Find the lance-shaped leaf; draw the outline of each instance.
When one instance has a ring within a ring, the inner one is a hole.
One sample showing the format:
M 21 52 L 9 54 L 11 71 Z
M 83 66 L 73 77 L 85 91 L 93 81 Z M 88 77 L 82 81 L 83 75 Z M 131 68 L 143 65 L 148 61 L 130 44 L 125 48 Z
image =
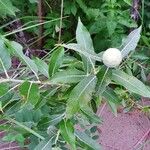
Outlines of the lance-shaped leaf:
M 90 121 L 93 123 L 99 124 L 103 122 L 102 121 L 101 118 L 94 113 L 91 108 L 90 109 L 88 105 L 87 107 L 81 107 L 81 111 L 89 120 Z
M 76 141 L 74 133 L 74 129 L 73 125 L 70 120 L 65 121 L 67 120 L 62 120 L 59 125 L 60 125 L 60 130 L 61 134 L 65 140 L 65 141 L 69 143 L 72 148 L 72 150 L 76 150 L 76 146 L 75 143 Z
M 111 109 L 113 114 L 117 117 L 117 105 L 115 103 L 111 101 L 107 101 Z
M 78 52 L 86 57 L 92 59 L 90 60 L 95 60 L 101 62 L 102 60 L 102 54 L 101 53 L 99 54 L 89 52 L 85 51 L 83 47 L 82 48 L 79 44 L 73 43 L 69 43 L 71 44 L 62 44 L 62 46 L 68 49 L 74 50 L 74 51 Z
M 11 66 L 11 60 L 10 55 L 5 46 L 4 42 L 0 37 L 0 71 L 4 72 L 4 67 L 7 71 Z
M 24 101 L 32 104 L 33 106 L 36 105 L 40 97 L 38 86 L 35 84 L 30 82 L 30 83 L 26 81 L 26 82 L 23 83 L 19 88 L 20 93 L 23 97 L 23 99 Z
M 142 96 L 145 97 L 150 97 L 150 90 L 148 89 L 146 85 L 145 85 L 139 80 L 135 77 L 133 76 L 131 76 L 119 70 L 113 70 L 112 73 L 111 79 L 115 81 L 118 85 L 119 84 L 123 86 L 130 91 L 137 94 Z
M 26 64 L 35 75 L 38 79 L 38 76 L 37 75 L 38 69 L 36 65 L 33 60 L 30 59 L 30 58 L 23 54 L 23 47 L 18 43 L 13 41 L 9 43 L 11 44 L 8 46 L 11 46 L 12 53 L 13 53 L 20 58 L 23 62 L 24 63 Z
M 64 48 L 61 47 L 59 48 L 55 51 L 52 53 L 49 64 L 49 76 L 51 77 L 57 72 L 63 61 L 64 52 Z
M 35 59 L 35 64 L 36 64 L 39 71 L 39 72 L 48 78 L 49 77 L 48 70 L 48 65 L 44 62 L 45 61 L 38 58 Z
M 113 90 L 112 88 L 107 87 L 105 91 L 103 92 L 102 96 L 108 101 L 110 101 L 114 103 L 119 104 L 121 101 L 117 95 Z
M 58 72 L 52 77 L 51 82 L 54 83 L 76 83 L 80 81 L 85 77 L 88 76 L 82 71 L 80 71 L 76 69 L 69 69 L 67 70 Z
M 96 75 L 98 80 L 97 83 L 97 87 L 96 92 L 97 90 L 96 94 L 100 96 L 100 98 L 103 92 L 104 92 L 106 88 L 110 83 L 111 82 L 110 78 L 111 74 L 111 70 L 109 69 L 105 66 L 101 67 L 99 71 Z
M 101 146 L 94 140 L 85 133 L 83 132 L 79 132 L 77 129 L 75 132 L 75 136 L 81 141 L 90 147 L 91 149 L 96 150 L 102 150 Z
M 48 139 L 45 139 L 40 142 L 35 148 L 34 150 L 51 150 L 52 148 L 52 138 Z
M 82 50 L 83 50 L 87 52 L 89 52 L 93 54 L 94 52 L 93 44 L 90 34 L 86 28 L 82 23 L 79 17 L 76 33 L 76 36 L 77 44 L 81 46 Z M 90 60 L 92 59 L 88 56 L 84 57 L 86 56 L 82 55 L 81 56 L 84 64 L 85 70 L 87 73 L 91 72 L 92 67 L 95 65 L 95 60 Z
M 78 110 L 79 112 L 80 107 L 88 106 L 87 105 L 88 103 L 91 98 L 93 92 L 95 88 L 96 82 L 97 81 L 96 76 L 92 75 L 91 75 L 87 77 L 86 77 L 80 82 L 76 85 L 74 89 L 71 91 L 70 96 L 68 100 L 66 111 L 66 115 L 68 119 L 69 118 L 73 116 Z
M 126 39 L 126 40 L 123 41 L 122 48 L 121 52 L 123 57 L 125 57 L 132 51 L 134 51 L 140 39 L 140 35 L 142 27 L 141 25 L 140 27 L 134 30 L 130 33 Z

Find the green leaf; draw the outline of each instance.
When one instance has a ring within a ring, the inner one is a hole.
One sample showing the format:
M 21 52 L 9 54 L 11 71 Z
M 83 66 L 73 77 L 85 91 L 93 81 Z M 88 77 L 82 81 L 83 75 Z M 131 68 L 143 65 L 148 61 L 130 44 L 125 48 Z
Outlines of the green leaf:
M 73 150 L 76 150 L 76 147 L 75 142 L 76 142 L 74 133 L 74 129 L 73 125 L 70 120 L 65 121 L 67 120 L 62 120 L 59 125 L 60 125 L 60 130 L 61 134 L 65 140 L 65 141 L 69 143 Z
M 82 23 L 79 17 L 76 33 L 76 36 L 77 44 L 80 45 L 80 46 L 83 50 L 92 54 L 94 53 L 93 43 L 91 38 L 90 34 L 86 28 Z M 95 65 L 95 61 L 94 60 L 90 60 L 92 59 L 88 56 L 89 57 L 85 57 L 84 55 L 80 55 L 82 56 L 82 59 L 84 64 L 85 70 L 87 73 L 91 72 L 92 67 Z
M 85 49 L 82 49 L 84 48 L 79 45 L 75 43 L 71 43 L 69 44 L 62 44 L 61 46 L 65 47 L 65 48 L 73 50 L 77 52 L 78 52 L 86 57 L 91 59 L 94 60 L 101 62 L 102 61 L 102 57 L 101 53 L 99 54 L 94 53 L 96 54 L 94 54 L 90 52 L 85 51 Z
M 49 66 L 49 77 L 51 77 L 57 72 L 63 61 L 64 52 L 64 48 L 60 47 L 60 48 L 53 52 L 50 59 Z
M 0 100 L 0 111 L 3 112 L 2 100 L 1 102 Z
M 80 71 L 76 69 L 67 69 L 69 70 L 61 71 L 59 72 L 54 75 L 51 80 L 52 83 L 76 83 L 80 81 L 86 76 L 84 72 L 82 71 Z
M 104 92 L 106 88 L 109 84 L 111 82 L 110 78 L 111 74 L 111 70 L 106 67 L 107 66 L 102 66 L 99 71 L 96 75 L 98 80 L 97 83 L 97 90 L 96 94 L 100 96 L 101 97 L 103 92 Z
M 8 85 L 4 83 L 1 83 L 0 86 L 0 97 L 4 95 L 6 92 L 7 94 L 7 92 L 9 89 Z
M 110 101 L 117 104 L 121 102 L 121 101 L 117 95 L 114 91 L 114 90 L 108 87 L 103 93 L 102 96 L 108 101 Z
M 11 122 L 17 125 L 21 128 L 32 134 L 37 137 L 43 140 L 44 140 L 44 137 L 39 134 L 33 130 L 24 125 L 17 121 L 7 116 L 7 117 L 4 118 Z
M 32 3 L 38 3 L 38 0 L 29 0 L 31 4 Z
M 79 132 L 77 129 L 75 132 L 75 136 L 81 141 L 87 145 L 91 148 L 95 150 L 102 150 L 101 146 L 94 140 L 85 133 L 83 132 Z
M 107 18 L 107 22 L 106 23 L 108 32 L 111 37 L 113 33 L 114 33 L 117 26 L 117 21 L 110 16 L 108 17 Z
M 64 1 L 64 14 L 66 15 L 70 15 L 71 13 L 75 16 L 77 12 L 76 2 L 74 1 Z
M 139 80 L 133 76 L 131 76 L 119 70 L 113 70 L 112 73 L 111 79 L 115 81 L 118 85 L 119 84 L 123 86 L 130 91 L 137 94 L 142 96 L 145 97 L 150 97 L 150 92 L 148 88 Z
M 15 12 L 19 11 L 18 10 L 15 6 L 14 7 L 11 1 L 12 0 L 0 0 L 0 16 L 5 17 L 7 15 L 13 16 L 11 15 L 15 16 Z
M 10 45 L 12 50 L 15 54 L 17 56 L 28 66 L 35 75 L 38 79 L 37 73 L 38 71 L 38 69 L 36 65 L 33 60 L 32 60 L 28 57 L 23 54 L 23 47 L 18 43 L 13 41 L 9 43 L 11 44 Z
M 82 47 L 88 52 L 89 52 L 93 53 L 94 51 L 93 44 L 90 34 L 86 28 L 82 23 L 79 17 L 76 33 L 76 39 L 78 44 Z
M 24 82 L 19 88 L 20 93 L 23 97 L 23 100 L 32 104 L 33 106 L 36 105 L 40 97 L 39 90 L 37 85 L 30 82 L 31 83 L 27 82 Z
M 18 144 L 23 144 L 25 140 L 25 139 L 22 134 L 17 134 L 15 135 L 11 133 L 7 134 L 9 135 L 4 136 L 2 140 L 4 141 L 11 142 L 16 141 L 20 143 Z
M 124 2 L 130 6 L 132 6 L 132 0 L 123 0 Z
M 58 124 L 64 117 L 65 114 L 64 113 L 62 114 L 53 115 L 52 114 L 51 119 L 48 123 L 50 124 L 48 125 L 53 125 L 53 126 Z
M 87 77 L 86 77 L 80 82 L 79 82 L 71 92 L 67 103 L 66 114 L 67 117 L 69 118 L 73 116 L 80 108 L 81 107 L 82 107 L 86 106 L 91 98 L 92 94 L 95 89 L 96 81 L 97 81 L 96 76 L 92 75 L 91 75 Z
M 99 124 L 103 122 L 102 121 L 99 116 L 98 116 L 94 113 L 93 112 L 89 107 L 81 107 L 81 110 L 84 115 L 93 123 Z
M 91 8 L 87 7 L 85 2 L 82 0 L 76 0 L 76 2 L 77 2 L 79 6 L 82 10 L 87 16 L 89 20 L 91 19 L 95 19 L 99 16 L 100 12 L 100 10 L 95 8 Z
M 4 67 L 7 71 L 11 66 L 11 59 L 10 55 L 5 46 L 4 42 L 0 37 L 0 71 L 4 72 Z
M 36 64 L 39 71 L 39 72 L 48 78 L 49 77 L 48 70 L 48 65 L 42 60 L 38 58 L 35 59 L 35 64 Z
M 52 148 L 52 139 L 51 138 L 49 139 L 45 139 L 40 142 L 35 148 L 34 150 L 51 150 Z
M 117 117 L 117 107 L 115 103 L 111 101 L 107 101 L 114 115 Z
M 126 40 L 123 41 L 122 46 L 123 47 L 121 51 L 123 57 L 125 57 L 132 51 L 134 51 L 140 39 L 140 36 L 142 35 L 140 35 L 142 27 L 141 25 L 140 27 L 134 30 L 130 33 L 126 39 Z

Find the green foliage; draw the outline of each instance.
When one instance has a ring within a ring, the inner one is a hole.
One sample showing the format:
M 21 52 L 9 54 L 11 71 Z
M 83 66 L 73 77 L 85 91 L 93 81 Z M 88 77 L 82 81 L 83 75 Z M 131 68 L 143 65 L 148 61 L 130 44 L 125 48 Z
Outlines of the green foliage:
M 80 19 L 79 19 L 77 28 L 76 33 L 76 37 L 77 43 L 83 50 L 92 54 L 94 53 L 94 50 L 92 40 L 89 33 L 85 27 L 83 25 Z M 95 63 L 95 61 L 91 60 L 92 59 L 86 56 L 82 56 L 82 58 L 84 65 L 85 70 L 87 73 L 87 74 L 91 72 L 91 70 Z
M 75 150 L 76 149 L 75 140 L 74 129 L 73 125 L 70 120 L 64 121 L 66 120 L 62 120 L 59 124 L 60 128 L 60 131 L 64 139 L 70 144 L 72 148 L 71 149 Z
M 26 103 L 30 103 L 34 106 L 37 104 L 40 97 L 39 92 L 38 86 L 35 84 L 31 82 L 24 82 L 19 88 L 20 93 L 23 98 L 23 101 Z
M 52 77 L 51 82 L 54 83 L 76 83 L 80 81 L 85 77 L 86 77 L 85 73 L 82 71 L 75 69 L 69 69 L 67 70 L 61 71 L 57 73 Z
M 49 76 L 51 77 L 57 72 L 63 61 L 64 52 L 64 48 L 59 48 L 59 49 L 55 51 L 52 55 L 50 59 L 49 66 Z
M 122 51 L 122 54 L 124 57 L 128 55 L 130 51 L 136 50 L 135 49 L 140 38 L 141 29 L 142 27 L 141 26 L 137 29 L 136 29 L 130 33 L 128 37 L 127 36 L 126 40 L 123 41 L 122 47 L 123 47 L 121 51 Z
M 19 10 L 12 4 L 11 0 L 0 0 L 0 16 L 4 18 L 5 17 L 8 15 L 11 16 L 15 16 L 15 13 Z
M 44 32 L 42 33 L 45 38 L 43 41 L 43 47 L 47 49 L 39 50 L 36 41 L 29 40 L 25 43 L 18 40 L 17 36 L 22 33 L 36 40 L 38 34 L 39 26 L 36 15 L 38 2 L 36 0 L 22 1 L 6 1 L 0 0 L 0 8 L 1 8 L 3 3 L 8 7 L 3 7 L 0 12 L 3 19 L 5 16 L 7 22 L 11 20 L 11 17 L 16 15 L 24 26 L 14 31 L 9 32 L 8 24 L 3 25 L 1 28 L 0 49 L 0 105 L 1 119 L 7 120 L 13 124 L 9 127 L 1 124 L 0 129 L 4 129 L 11 132 L 2 139 L 5 141 L 17 141 L 22 146 L 24 146 L 24 140 L 29 139 L 28 149 L 43 150 L 54 149 L 52 150 L 74 149 L 99 150 L 103 148 L 95 141 L 99 137 L 95 134 L 97 125 L 103 123 L 102 119 L 95 113 L 104 100 L 110 107 L 113 113 L 116 117 L 118 105 L 126 108 L 124 110 L 129 110 L 139 101 L 141 96 L 150 98 L 150 89 L 147 80 L 147 76 L 149 73 L 149 55 L 147 51 L 149 48 L 149 33 L 143 34 L 140 43 L 142 25 L 137 29 L 138 23 L 131 19 L 129 11 L 131 4 L 131 0 L 113 0 L 101 1 L 95 0 L 91 1 L 79 0 L 70 0 L 64 1 L 64 5 L 60 7 L 60 1 L 44 1 L 44 7 L 45 15 L 42 23 Z M 108 68 L 104 66 L 102 57 L 105 50 L 111 47 L 118 47 L 122 54 L 123 60 L 121 64 L 116 68 Z M 149 112 L 149 106 L 140 106 L 141 111 Z M 125 35 L 130 28 L 136 28 L 126 37 Z M 60 8 L 63 14 L 68 16 L 60 19 Z M 139 43 L 140 50 L 141 51 L 134 51 Z M 82 132 L 77 130 L 76 126 L 83 128 Z M 46 53 L 43 58 L 43 53 L 38 53 L 38 50 Z M 14 58 L 18 60 L 15 67 Z M 30 55 L 23 54 L 28 50 Z M 42 38 L 38 37 L 37 42 Z M 19 8 L 21 13 L 17 12 Z M 9 35 L 9 39 L 5 38 Z M 89 124 L 91 129 L 88 129 Z M 144 43 L 147 47 L 145 49 Z
M 40 73 L 48 78 L 49 76 L 48 71 L 48 67 L 47 63 L 42 60 L 38 58 L 37 57 L 34 61 L 38 69 L 38 70 Z
M 52 148 L 51 139 L 46 139 L 42 141 L 35 147 L 35 150 L 42 150 L 40 149 L 44 150 L 48 150 Z
M 136 78 L 125 73 L 119 70 L 115 70 L 112 72 L 112 76 L 111 79 L 115 81 L 117 83 L 123 86 L 128 89 L 128 90 L 132 92 L 140 95 L 146 97 L 150 97 L 150 92 L 148 88 L 140 81 Z
M 37 67 L 33 60 L 29 59 L 28 57 L 23 54 L 23 47 L 18 43 L 13 41 L 9 43 L 8 44 L 8 45 L 10 49 L 12 54 L 18 57 L 19 57 L 19 60 L 20 58 L 23 62 L 24 63 L 29 67 L 36 76 L 37 77 L 38 68 Z
M 95 150 L 101 150 L 101 146 L 93 140 L 92 141 L 91 137 L 89 137 L 86 133 L 82 132 L 80 132 L 76 130 L 75 133 L 76 137 L 84 143 L 91 148 Z
M 4 72 L 6 68 L 7 71 L 11 66 L 11 58 L 9 53 L 6 49 L 4 41 L 1 39 L 0 40 L 0 72 Z
M 3 83 L 1 83 L 0 86 L 0 96 L 3 96 L 9 89 L 8 85 Z
M 73 117 L 71 116 L 74 115 L 78 110 L 79 112 L 80 107 L 86 106 L 90 100 L 96 84 L 96 76 L 92 75 L 91 75 L 87 77 L 86 77 L 77 84 L 71 92 L 69 97 L 67 106 L 66 111 L 67 118 Z

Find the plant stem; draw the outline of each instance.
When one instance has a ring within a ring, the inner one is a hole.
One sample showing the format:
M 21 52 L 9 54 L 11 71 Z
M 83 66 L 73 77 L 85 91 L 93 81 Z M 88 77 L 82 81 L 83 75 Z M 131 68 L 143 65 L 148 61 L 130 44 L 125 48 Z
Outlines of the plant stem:
M 61 9 L 60 20 L 59 33 L 58 43 L 61 43 L 61 38 L 62 28 L 62 24 L 63 14 L 63 10 L 64 0 L 61 0 Z
M 1 59 L 0 57 L 0 62 L 2 66 L 4 71 L 7 78 L 9 78 L 9 76 L 5 67 L 2 60 Z
M 51 83 L 50 81 L 38 81 L 40 80 L 36 81 L 28 81 L 27 79 L 27 83 L 28 82 L 35 84 L 48 85 L 56 85 L 63 86 L 64 84 Z M 0 78 L 0 83 L 12 82 L 17 83 L 21 83 L 25 82 L 26 80 L 13 79 L 9 78 L 7 79 L 3 78 Z

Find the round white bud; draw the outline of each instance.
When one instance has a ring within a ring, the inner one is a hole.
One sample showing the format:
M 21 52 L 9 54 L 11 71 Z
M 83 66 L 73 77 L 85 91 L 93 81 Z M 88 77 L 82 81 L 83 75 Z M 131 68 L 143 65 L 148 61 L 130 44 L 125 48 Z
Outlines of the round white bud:
M 114 68 L 118 66 L 119 66 L 119 65 L 122 61 L 122 56 L 121 51 L 116 48 L 110 48 L 106 50 L 103 54 L 102 58 L 103 62 L 106 66 L 110 68 Z

